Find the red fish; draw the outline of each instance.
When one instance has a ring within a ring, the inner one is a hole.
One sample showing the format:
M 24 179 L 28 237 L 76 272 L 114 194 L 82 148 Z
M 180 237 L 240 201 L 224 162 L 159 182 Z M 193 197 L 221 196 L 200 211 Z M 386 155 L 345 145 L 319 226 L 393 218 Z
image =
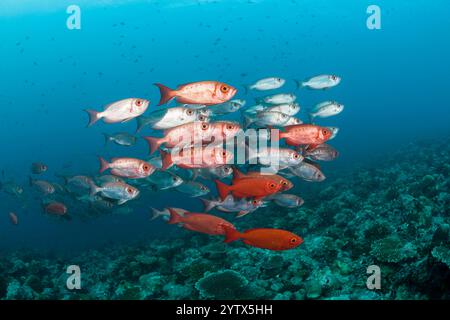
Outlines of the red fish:
M 273 181 L 272 179 L 263 177 L 256 178 L 239 179 L 234 183 L 230 186 L 218 180 L 215 181 L 219 195 L 222 200 L 226 200 L 225 199 L 229 193 L 232 193 L 234 197 L 239 198 L 254 198 L 254 200 L 260 200 L 269 195 L 279 192 L 281 188 L 281 186 Z
M 310 124 L 299 124 L 285 127 L 285 132 L 280 132 L 279 137 L 281 139 L 286 139 L 286 144 L 293 146 L 306 145 L 310 145 L 309 150 L 311 150 L 316 146 L 324 143 L 329 140 L 332 135 L 332 131 L 330 129 Z
M 178 151 L 169 151 L 167 152 L 160 150 L 162 161 L 162 169 L 165 170 L 175 165 L 181 168 L 188 169 L 211 168 L 216 168 L 232 162 L 233 158 L 233 154 L 220 147 L 210 148 L 212 147 L 202 147 L 196 146 L 189 148 L 185 148 Z
M 113 158 L 110 164 L 105 160 L 99 156 L 100 164 L 100 173 L 104 172 L 105 170 L 110 169 L 112 174 L 117 176 L 122 177 L 133 179 L 144 178 L 149 176 L 155 171 L 155 167 L 145 161 L 133 158 Z
M 210 235 L 225 235 L 225 227 L 231 229 L 235 228 L 231 223 L 223 219 L 213 215 L 202 213 L 185 212 L 183 216 L 179 215 L 176 210 L 172 208 L 168 208 L 170 215 L 170 220 L 167 222 L 170 224 L 176 224 L 181 223 L 185 229 L 202 233 Z
M 239 124 L 227 121 L 222 121 L 211 123 L 197 121 L 172 128 L 164 131 L 164 137 L 160 138 L 150 137 L 144 137 L 150 145 L 150 154 L 157 150 L 163 143 L 168 148 L 188 146 L 194 144 L 198 144 L 206 142 L 224 140 L 234 137 L 239 132 L 240 128 Z
M 281 176 L 274 174 L 264 174 L 260 172 L 248 172 L 245 174 L 238 170 L 237 168 L 233 167 L 233 184 L 239 180 L 239 179 L 252 178 L 261 178 L 259 177 L 267 178 L 272 180 L 276 183 L 280 185 L 280 191 L 285 191 L 289 190 L 293 187 L 293 183 L 287 179 Z
M 16 214 L 12 212 L 9 212 L 9 216 L 10 220 L 13 225 L 18 225 L 18 218 Z
M 303 239 L 300 237 L 290 232 L 279 229 L 265 229 L 267 228 L 251 229 L 241 233 L 233 228 L 225 227 L 225 238 L 224 242 L 227 243 L 238 240 L 242 240 L 246 244 L 254 247 L 278 251 L 293 249 L 303 243 Z
M 175 98 L 178 103 L 190 104 L 211 105 L 223 103 L 231 99 L 236 94 L 237 90 L 233 87 L 224 83 L 213 81 L 200 81 L 178 86 L 177 90 L 173 90 L 159 83 L 154 83 L 160 90 L 161 97 L 159 105 L 165 104 Z
M 57 202 L 51 202 L 46 205 L 45 205 L 44 209 L 46 213 L 61 216 L 66 215 L 68 210 L 67 208 L 63 203 Z

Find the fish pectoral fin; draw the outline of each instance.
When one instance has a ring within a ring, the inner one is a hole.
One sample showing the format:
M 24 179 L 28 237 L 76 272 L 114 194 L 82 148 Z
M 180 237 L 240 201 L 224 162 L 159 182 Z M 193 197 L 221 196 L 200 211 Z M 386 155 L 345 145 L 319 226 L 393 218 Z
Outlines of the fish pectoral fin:
M 122 121 L 121 122 L 121 123 L 125 123 L 133 119 L 133 117 L 132 117 L 125 119 Z
M 128 201 L 124 199 L 120 199 L 122 200 L 119 200 L 117 204 L 120 205 L 121 205 L 127 202 Z
M 248 214 L 249 213 L 251 212 L 249 211 L 240 211 L 236 216 L 236 218 L 240 218 Z

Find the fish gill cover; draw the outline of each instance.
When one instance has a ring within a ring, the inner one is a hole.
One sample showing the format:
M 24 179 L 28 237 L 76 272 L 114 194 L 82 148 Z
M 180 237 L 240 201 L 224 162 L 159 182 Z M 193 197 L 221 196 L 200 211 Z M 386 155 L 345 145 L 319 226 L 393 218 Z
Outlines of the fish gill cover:
M 380 1 L 368 7 L 354 1 L 225 1 L 49 1 L 2 1 L 0 11 L 5 30 L 0 47 L 3 75 L 0 88 L 2 152 L 0 186 L 1 211 L 0 242 L 0 299 L 272 299 L 291 300 L 314 299 L 450 299 L 450 265 L 450 183 L 449 108 L 446 93 L 449 46 L 445 32 L 449 23 L 440 7 L 444 1 L 410 7 L 407 1 Z

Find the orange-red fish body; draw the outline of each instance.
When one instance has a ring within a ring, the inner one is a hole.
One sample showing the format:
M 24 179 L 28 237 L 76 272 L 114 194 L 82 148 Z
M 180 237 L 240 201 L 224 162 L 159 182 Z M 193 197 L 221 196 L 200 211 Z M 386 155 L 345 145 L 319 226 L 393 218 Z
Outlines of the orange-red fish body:
M 202 213 L 185 212 L 183 216 L 179 215 L 175 209 L 169 208 L 170 216 L 170 220 L 167 222 L 170 224 L 174 224 L 181 223 L 185 229 L 202 233 L 210 235 L 225 235 L 225 228 L 235 229 L 235 227 L 229 222 L 223 219 L 213 215 Z
M 116 176 L 134 179 L 144 178 L 149 176 L 155 171 L 155 167 L 148 163 L 142 160 L 133 158 L 113 158 L 110 163 L 109 163 L 100 157 L 100 173 L 101 173 L 108 169 L 111 169 L 111 173 Z
M 308 124 L 299 124 L 285 127 L 285 132 L 280 132 L 279 137 L 281 139 L 285 138 L 286 144 L 293 146 L 306 145 L 312 145 L 314 146 L 319 145 L 329 140 L 333 133 L 328 128 L 322 127 L 316 125 Z
M 256 178 L 249 178 L 239 179 L 230 186 L 225 184 L 218 180 L 215 181 L 220 198 L 224 200 L 230 192 L 235 198 L 254 198 L 254 200 L 260 200 L 269 195 L 279 192 L 281 188 L 281 186 L 273 181 L 272 179 L 263 177 Z
M 165 104 L 175 98 L 178 103 L 187 104 L 212 105 L 223 103 L 231 99 L 237 92 L 236 88 L 221 82 L 213 81 L 201 81 L 180 85 L 175 91 L 161 84 L 157 83 L 155 84 L 160 89 L 161 97 L 159 105 Z
M 222 141 L 235 136 L 239 132 L 240 128 L 239 124 L 226 121 L 222 121 L 211 123 L 197 121 L 172 128 L 164 131 L 164 137 L 160 138 L 150 137 L 144 137 L 150 145 L 150 154 L 157 150 L 163 144 L 168 148 L 189 146 L 195 144 L 201 144 L 213 141 Z
M 273 180 L 275 183 L 280 185 L 280 191 L 285 191 L 289 190 L 293 187 L 293 183 L 287 179 L 281 176 L 274 174 L 266 174 L 259 172 L 251 172 L 243 173 L 237 169 L 233 167 L 233 184 L 237 182 L 241 179 L 252 178 L 267 178 Z
M 52 202 L 44 206 L 44 208 L 46 213 L 55 215 L 59 215 L 61 216 L 67 214 L 67 208 L 63 203 L 57 202 Z
M 227 243 L 241 239 L 245 244 L 259 248 L 280 251 L 292 249 L 297 247 L 303 243 L 303 239 L 291 232 L 279 229 L 269 229 L 267 228 L 251 229 L 241 233 L 234 229 L 226 227 L 225 229 L 226 235 L 225 242 Z
M 165 170 L 175 165 L 181 168 L 187 169 L 216 168 L 233 162 L 233 154 L 220 147 L 207 147 L 193 146 L 195 147 L 185 148 L 178 150 L 167 151 L 167 152 L 160 150 L 162 161 L 162 169 Z

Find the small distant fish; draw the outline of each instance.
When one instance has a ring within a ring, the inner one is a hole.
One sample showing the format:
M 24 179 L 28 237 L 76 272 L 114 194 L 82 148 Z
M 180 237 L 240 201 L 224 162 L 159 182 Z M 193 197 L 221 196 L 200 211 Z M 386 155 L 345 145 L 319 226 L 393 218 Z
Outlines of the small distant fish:
M 294 208 L 302 206 L 304 204 L 304 200 L 298 196 L 293 194 L 286 194 L 282 193 L 280 194 L 275 194 L 268 197 L 266 199 L 274 202 L 278 205 L 282 207 L 290 208 Z
M 231 99 L 236 94 L 237 90 L 233 87 L 227 84 L 215 81 L 200 81 L 178 86 L 177 90 L 173 90 L 161 84 L 158 83 L 154 84 L 160 89 L 161 98 L 158 105 L 164 104 L 175 98 L 178 103 L 211 105 L 223 103 Z
M 312 160 L 319 161 L 331 161 L 335 160 L 339 155 L 339 152 L 331 146 L 327 144 L 322 144 L 311 150 L 310 151 L 307 147 L 303 153 L 304 156 Z
M 170 213 L 170 218 L 167 224 L 182 224 L 183 228 L 189 230 L 206 234 L 211 235 L 225 235 L 225 227 L 229 229 L 234 230 L 234 226 L 229 222 L 223 219 L 209 214 L 201 213 L 185 212 L 183 216 L 179 215 L 176 210 L 169 208 L 168 209 Z
M 105 145 L 109 144 L 107 143 L 109 142 L 113 142 L 117 144 L 117 145 L 126 146 L 132 146 L 136 144 L 137 138 L 134 136 L 128 133 L 122 132 L 124 133 L 120 133 L 112 134 L 112 135 L 104 133 L 105 139 Z
M 295 125 L 304 124 L 302 123 L 304 122 L 299 119 L 295 117 L 291 117 L 293 116 L 289 117 L 288 121 L 284 124 L 286 126 Z
M 293 249 L 297 247 L 303 243 L 303 239 L 300 237 L 290 232 L 279 229 L 251 229 L 241 233 L 233 228 L 225 227 L 225 243 L 229 243 L 238 240 L 242 240 L 246 244 L 254 247 L 278 251 Z
M 210 121 L 208 117 L 210 113 L 206 110 L 200 109 L 201 110 L 196 110 L 184 107 L 176 107 L 172 108 L 164 109 L 152 112 L 147 116 L 141 116 L 137 118 L 137 132 L 141 131 L 143 127 L 148 126 L 152 129 L 159 130 L 164 130 L 173 128 L 184 124 L 191 123 L 197 121 L 206 122 Z
M 334 139 L 337 135 L 339 131 L 339 128 L 335 127 L 326 127 L 329 131 L 330 129 L 331 134 L 330 138 L 327 140 L 331 140 Z
M 166 171 L 156 170 L 153 174 L 145 179 L 145 183 L 146 182 L 150 183 L 154 190 L 165 190 L 173 188 L 178 186 L 182 184 L 183 183 L 183 179 L 177 175 L 169 171 Z
M 31 172 L 34 174 L 40 174 L 46 172 L 48 170 L 48 166 L 42 163 L 32 163 L 31 168 Z
M 303 82 L 297 81 L 296 80 L 298 88 L 302 87 L 306 87 L 311 89 L 322 90 L 330 88 L 336 86 L 341 82 L 341 78 L 335 75 L 320 75 L 309 79 Z
M 66 215 L 68 211 L 67 207 L 62 203 L 54 201 L 44 205 L 44 211 L 48 214 L 60 216 Z
M 252 125 L 255 125 L 259 127 L 276 126 L 280 127 L 285 125 L 285 123 L 289 120 L 289 116 L 283 113 L 279 112 L 263 111 L 256 113 L 254 117 L 246 116 L 244 118 L 244 127 L 248 127 Z
M 167 221 L 170 219 L 170 212 L 167 208 L 162 210 L 158 210 L 154 208 L 150 208 L 152 215 L 150 219 L 151 221 L 156 219 L 160 217 Z M 179 215 L 183 217 L 186 212 L 188 212 L 187 210 L 178 208 L 170 208 L 173 210 Z
M 283 93 L 279 94 L 271 95 L 261 98 L 257 98 L 256 101 L 257 104 L 263 104 L 261 103 L 268 104 L 278 105 L 281 104 L 290 104 L 295 102 L 296 98 L 295 94 L 290 94 Z
M 36 180 L 31 177 L 29 177 L 29 180 L 30 186 L 34 187 L 39 191 L 46 195 L 51 194 L 52 194 L 55 192 L 55 188 L 50 182 L 43 180 Z
M 212 116 L 216 116 L 223 115 L 235 112 L 239 110 L 245 106 L 246 101 L 241 99 L 236 99 L 224 103 L 222 104 L 215 105 L 208 107 L 207 111 L 208 110 Z
M 223 212 L 228 212 L 226 213 L 234 212 L 238 212 L 237 217 L 241 217 L 249 213 L 254 211 L 258 208 L 263 205 L 263 201 L 259 200 L 235 199 L 232 195 L 228 195 L 223 201 L 219 199 L 214 200 L 200 199 L 204 205 L 204 211 L 207 212 L 215 208 Z
M 63 178 L 64 178 L 65 184 L 67 185 L 85 189 L 89 189 L 93 183 L 93 179 L 91 177 L 82 175 L 78 175 L 69 177 L 65 176 L 59 176 Z
M 88 126 L 91 126 L 99 120 L 103 119 L 105 123 L 113 123 L 126 122 L 141 115 L 146 111 L 148 107 L 150 102 L 148 100 L 137 98 L 129 98 L 127 99 L 121 100 L 108 105 L 105 107 L 104 111 L 100 112 L 93 110 L 88 109 L 84 110 L 89 114 L 90 119 L 89 120 Z
M 17 215 L 13 212 L 9 212 L 9 218 L 12 224 L 14 225 L 18 225 L 18 219 Z
M 289 171 L 296 176 L 306 181 L 313 182 L 319 182 L 324 181 L 326 177 L 318 167 L 317 165 L 314 165 L 310 163 L 304 162 L 302 162 L 299 166 L 293 167 L 288 168 Z
M 190 181 L 186 181 L 175 188 L 178 192 L 184 193 L 192 197 L 196 197 L 203 196 L 209 193 L 210 189 L 206 186 L 198 182 Z
M 325 118 L 333 116 L 338 114 L 342 112 L 344 108 L 344 105 L 338 103 L 333 101 L 327 101 L 321 103 L 317 105 L 310 111 L 309 115 L 311 120 L 317 117 L 321 118 Z
M 253 84 L 249 86 L 248 85 L 248 89 L 260 91 L 263 91 L 277 89 L 281 87 L 286 83 L 285 79 L 273 77 L 269 77 L 271 78 L 266 78 L 259 80 Z
M 3 190 L 4 192 L 14 196 L 19 197 L 23 195 L 23 188 L 12 181 L 8 181 L 3 183 L 1 181 L 0 184 L 0 190 Z
M 121 177 L 133 179 L 143 178 L 147 177 L 152 174 L 155 170 L 155 168 L 145 161 L 133 158 L 113 158 L 109 164 L 105 159 L 99 157 L 100 163 L 100 174 L 106 170 L 111 169 L 111 174 Z
M 139 195 L 139 190 L 132 186 L 125 183 L 119 182 L 110 182 L 104 184 L 100 186 L 92 185 L 91 190 L 91 195 L 94 195 L 98 193 L 107 198 L 118 200 L 119 205 L 126 203 L 126 202 L 135 198 Z

